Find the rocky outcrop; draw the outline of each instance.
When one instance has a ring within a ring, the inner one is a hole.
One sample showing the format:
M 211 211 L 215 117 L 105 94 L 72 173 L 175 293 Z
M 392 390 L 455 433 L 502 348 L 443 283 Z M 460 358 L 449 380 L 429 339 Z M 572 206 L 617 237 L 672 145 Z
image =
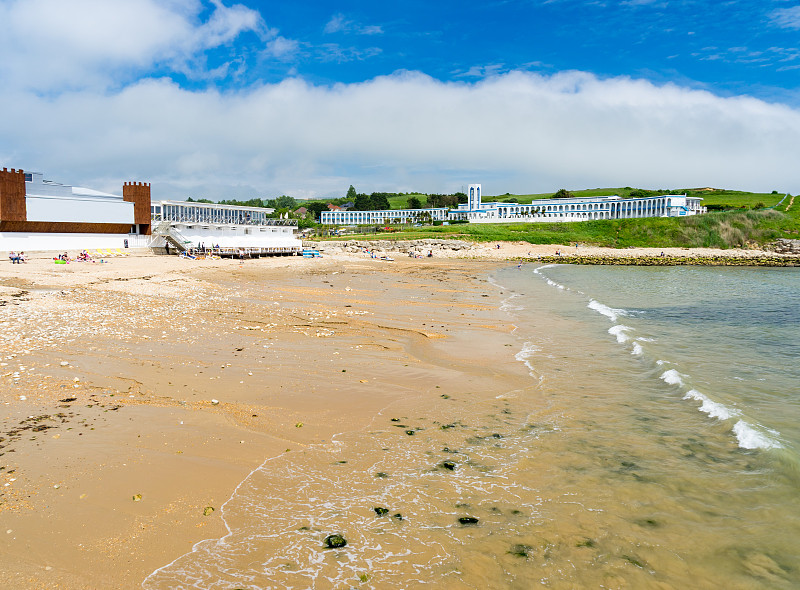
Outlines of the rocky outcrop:
M 549 264 L 607 265 L 656 266 L 676 266 L 687 265 L 710 266 L 750 266 L 779 267 L 800 266 L 800 256 L 771 255 L 765 254 L 758 256 L 728 256 L 724 255 L 706 256 L 621 256 L 599 255 L 577 255 L 545 256 L 537 257 L 534 261 Z
M 770 250 L 781 254 L 793 254 L 800 255 L 800 240 L 780 238 L 774 243 L 770 245 Z

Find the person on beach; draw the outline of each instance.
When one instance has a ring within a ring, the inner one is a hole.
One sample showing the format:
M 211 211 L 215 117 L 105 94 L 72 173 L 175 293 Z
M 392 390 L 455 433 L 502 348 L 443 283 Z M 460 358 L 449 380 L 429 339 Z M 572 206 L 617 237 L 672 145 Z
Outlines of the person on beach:
M 18 263 L 26 263 L 27 261 L 27 259 L 25 253 L 21 251 L 21 252 L 18 253 Z
M 12 264 L 19 264 L 19 255 L 12 251 L 10 252 L 9 253 L 9 259 L 11 260 Z

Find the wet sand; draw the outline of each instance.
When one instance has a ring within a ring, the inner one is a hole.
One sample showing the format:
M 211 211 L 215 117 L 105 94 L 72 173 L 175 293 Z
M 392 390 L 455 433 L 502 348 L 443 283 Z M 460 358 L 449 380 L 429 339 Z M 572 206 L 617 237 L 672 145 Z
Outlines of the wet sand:
M 281 258 L 246 261 L 182 259 L 146 255 L 112 259 L 109 263 L 56 265 L 44 258 L 22 265 L 3 264 L 0 273 L 3 339 L 0 345 L 0 523 L 0 574 L 9 586 L 36 588 L 136 588 L 150 572 L 189 551 L 195 542 L 225 534 L 220 508 L 240 482 L 266 459 L 328 441 L 333 434 L 364 429 L 386 408 L 399 401 L 411 408 L 442 399 L 441 388 L 472 387 L 489 396 L 524 376 L 523 367 L 492 368 L 495 360 L 487 351 L 500 351 L 512 328 L 497 313 L 499 294 L 484 281 L 490 265 L 475 261 L 412 260 L 390 263 L 347 257 L 316 259 Z

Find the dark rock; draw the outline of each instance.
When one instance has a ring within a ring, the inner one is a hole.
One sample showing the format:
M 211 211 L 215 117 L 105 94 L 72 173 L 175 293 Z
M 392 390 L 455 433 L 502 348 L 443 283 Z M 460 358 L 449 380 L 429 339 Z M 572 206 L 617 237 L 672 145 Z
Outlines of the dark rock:
M 468 516 L 458 517 L 459 524 L 466 526 L 477 525 L 480 520 L 476 517 Z
M 416 435 L 415 434 L 415 430 L 406 430 L 405 433 L 410 436 Z
M 375 475 L 376 478 L 387 478 L 390 476 L 384 472 L 377 472 Z
M 70 397 L 66 398 L 59 400 L 61 403 L 65 403 L 72 402 L 77 400 L 77 397 Z
M 396 514 L 392 515 L 393 518 L 399 521 L 403 521 L 404 519 L 401 513 L 394 513 Z
M 380 507 L 374 507 L 373 509 L 378 517 L 387 515 L 390 511 L 386 508 Z
M 455 463 L 451 461 L 445 461 L 440 464 L 440 467 L 447 470 L 454 471 L 456 467 L 456 463 Z
M 346 546 L 347 542 L 343 536 L 336 534 L 332 534 L 325 537 L 324 544 L 325 548 L 330 549 L 340 548 Z
M 523 544 L 514 544 L 510 549 L 508 553 L 519 557 L 528 558 L 533 551 L 533 547 Z

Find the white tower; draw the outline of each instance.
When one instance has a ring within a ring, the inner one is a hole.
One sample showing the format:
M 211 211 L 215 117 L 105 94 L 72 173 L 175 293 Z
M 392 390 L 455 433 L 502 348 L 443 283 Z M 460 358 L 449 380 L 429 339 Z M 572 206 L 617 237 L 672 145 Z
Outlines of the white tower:
M 468 209 L 472 211 L 479 210 L 481 209 L 481 184 L 468 184 Z

